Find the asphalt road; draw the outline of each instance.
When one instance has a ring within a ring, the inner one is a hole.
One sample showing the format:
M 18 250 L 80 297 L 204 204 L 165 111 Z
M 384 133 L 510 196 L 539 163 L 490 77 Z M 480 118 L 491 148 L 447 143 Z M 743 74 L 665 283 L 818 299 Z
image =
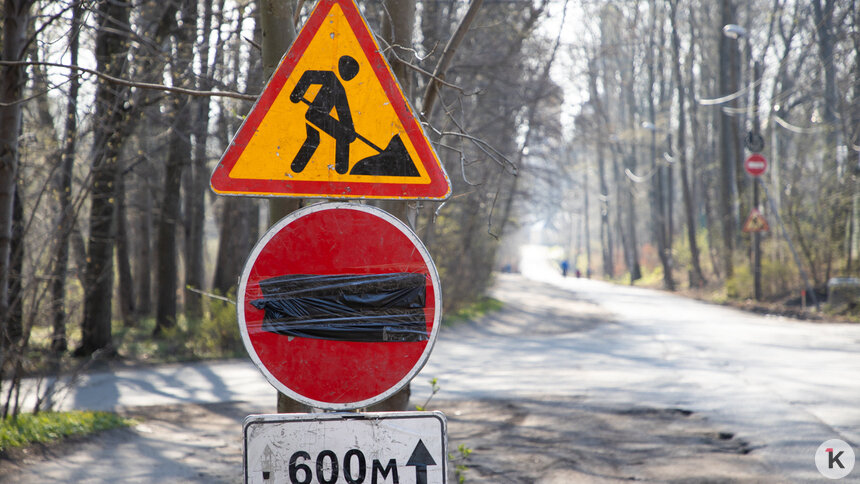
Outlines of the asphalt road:
M 539 294 L 523 289 L 516 276 L 501 276 L 495 295 L 508 303 L 508 311 L 488 324 L 473 324 L 440 341 L 422 375 L 437 375 L 446 394 L 461 399 L 498 396 L 575 395 L 606 403 L 689 409 L 746 441 L 776 476 L 793 481 L 821 481 L 812 459 L 817 447 L 827 439 L 838 438 L 860 450 L 860 325 L 806 322 L 751 314 L 723 306 L 712 305 L 662 292 L 574 278 L 562 278 L 547 260 L 546 249 L 534 246 L 526 248 L 521 270 L 528 279 L 545 283 Z M 566 325 L 548 324 L 544 327 L 517 325 L 517 321 L 533 321 L 532 314 L 549 323 L 570 303 L 582 305 L 578 318 L 566 318 Z M 860 482 L 860 469 L 850 475 Z
M 812 457 L 823 441 L 837 437 L 860 449 L 860 325 L 817 323 L 754 315 L 661 292 L 582 279 L 562 278 L 547 260 L 546 249 L 532 246 L 524 250 L 523 275 L 500 275 L 493 293 L 506 304 L 504 310 L 442 332 L 428 363 L 413 383 L 413 403 L 421 404 L 430 395 L 429 379 L 437 378 L 442 389 L 433 400 L 451 413 L 451 439 L 472 439 L 485 453 L 471 482 L 574 482 L 587 473 L 592 481 L 634 479 L 686 481 L 703 466 L 728 467 L 728 481 L 821 482 Z M 251 363 L 239 360 L 98 372 L 83 376 L 59 403 L 61 408 L 132 409 L 145 416 L 163 408 L 160 419 L 146 424 L 133 437 L 110 434 L 73 454 L 21 465 L 15 479 L 47 479 L 60 482 L 109 482 L 116 474 L 117 459 L 132 478 L 126 482 L 233 482 L 241 415 L 274 411 L 274 392 Z M 562 452 L 539 473 L 514 462 L 538 442 Z M 616 450 L 610 457 L 589 455 L 589 436 L 601 435 L 601 445 Z M 684 454 L 679 447 L 700 446 L 680 465 L 677 458 L 649 468 L 646 461 Z M 725 453 L 729 451 L 755 460 L 752 472 L 735 478 L 730 469 L 749 464 Z M 622 465 L 607 463 L 626 459 L 620 450 L 645 448 L 650 452 Z M 549 439 L 527 424 L 527 414 L 543 422 L 540 432 L 559 430 Z M 671 435 L 635 442 L 641 436 L 680 425 Z M 512 436 L 527 443 L 499 453 Z M 508 481 L 491 471 L 510 465 Z M 679 438 L 694 434 L 720 436 L 710 440 Z M 127 453 L 112 457 L 104 448 L 126 449 Z M 567 462 L 566 452 L 578 454 L 577 463 Z M 723 435 L 733 443 L 720 448 Z M 860 480 L 860 469 L 847 478 Z M 107 476 L 104 481 L 92 477 L 100 472 Z M 496 420 L 505 424 L 488 428 Z

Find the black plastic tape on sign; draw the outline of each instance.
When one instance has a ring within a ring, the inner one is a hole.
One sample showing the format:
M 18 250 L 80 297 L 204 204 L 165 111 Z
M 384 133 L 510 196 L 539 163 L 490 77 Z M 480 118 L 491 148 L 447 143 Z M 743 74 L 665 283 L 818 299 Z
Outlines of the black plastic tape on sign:
M 263 280 L 259 284 L 264 297 L 250 302 L 254 307 L 264 311 L 262 330 L 289 336 L 352 342 L 413 342 L 428 340 L 424 307 L 426 300 L 426 276 L 422 273 L 389 273 L 362 275 L 345 274 L 333 275 L 285 275 Z

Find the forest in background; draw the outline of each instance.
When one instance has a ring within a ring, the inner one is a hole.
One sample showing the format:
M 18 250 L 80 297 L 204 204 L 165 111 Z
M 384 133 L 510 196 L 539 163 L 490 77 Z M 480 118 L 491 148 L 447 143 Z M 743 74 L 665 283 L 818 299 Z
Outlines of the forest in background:
M 380 0 L 358 2 L 453 182 L 453 195 L 447 202 L 380 203 L 409 220 L 439 266 L 446 313 L 480 300 L 498 267 L 516 266 L 515 247 L 534 224 L 541 224 L 582 273 L 628 282 L 657 277 L 664 288 L 712 288 L 732 297 L 780 300 L 808 286 L 821 290 L 831 276 L 857 275 L 860 240 L 860 200 L 856 186 L 860 160 L 860 11 L 857 1 L 814 0 L 698 1 L 691 0 L 589 1 L 562 0 Z M 313 6 L 312 2 L 153 0 L 48 1 L 4 0 L 0 41 L 0 366 L 13 383 L 1 389 L 7 413 L 17 377 L 39 362 L 113 353 L 124 332 L 145 327 L 154 340 L 178 340 L 177 332 L 206 327 L 213 346 L 226 344 L 216 334 L 225 328 L 204 324 L 231 311 L 210 295 L 232 297 L 244 260 L 278 208 L 260 199 L 213 196 L 207 183 L 212 170 L 266 81 L 262 16 L 278 15 L 283 29 L 299 28 Z M 758 123 L 770 168 L 761 179 L 760 209 L 771 230 L 761 235 L 761 294 L 754 294 L 753 238 L 740 230 L 752 207 L 753 179 L 743 171 L 744 137 Z
M 697 2 L 655 1 L 582 3 L 583 17 L 593 19 L 581 27 L 586 41 L 570 46 L 576 85 L 583 99 L 565 138 L 572 174 L 562 203 L 549 218 L 556 239 L 585 273 L 588 268 L 606 277 L 632 283 L 643 277 L 671 290 L 682 287 L 707 288 L 721 294 L 720 298 L 780 301 L 798 299 L 803 289 L 820 300 L 831 277 L 858 276 L 860 225 L 857 185 L 860 156 L 860 14 L 857 1 L 805 1 Z M 759 151 L 769 163 L 766 172 L 757 179 L 745 173 L 744 159 Z M 755 207 L 770 228 L 759 234 L 760 241 L 742 230 Z M 745 139 L 756 131 L 764 146 L 747 146 Z M 752 264 L 757 244 L 760 264 Z M 754 208 L 754 185 L 760 193 Z

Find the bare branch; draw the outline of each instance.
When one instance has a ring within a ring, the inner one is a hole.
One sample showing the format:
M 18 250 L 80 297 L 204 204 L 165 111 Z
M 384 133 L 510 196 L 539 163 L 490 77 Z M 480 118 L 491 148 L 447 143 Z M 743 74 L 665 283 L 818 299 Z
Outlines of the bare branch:
M 457 49 L 461 43 L 478 12 L 483 0 L 472 0 L 466 13 L 459 23 L 455 32 L 449 40 L 431 76 L 432 80 L 427 86 L 422 104 L 422 112 L 425 113 L 425 117 L 429 117 L 438 94 L 439 84 L 443 84 L 448 85 L 444 81 L 445 74 L 456 53 Z
M 399 56 L 393 46 L 389 44 L 379 37 L 376 38 L 387 46 L 383 51 L 383 53 L 389 54 L 405 66 L 428 77 L 437 82 L 454 89 L 465 95 L 472 95 L 459 86 L 447 82 L 442 79 L 435 77 L 433 73 L 431 73 L 416 65 L 405 60 Z M 404 48 L 399 46 L 397 47 Z
M 252 39 L 245 36 L 241 37 L 247 42 L 253 46 L 258 52 L 262 52 L 262 46 L 258 43 L 256 42 Z
M 518 169 L 517 165 L 487 142 L 481 139 L 466 133 L 466 131 L 449 110 L 446 109 L 446 113 L 454 125 L 458 128 L 459 132 L 453 132 L 449 131 L 443 132 L 436 129 L 431 126 L 429 127 L 440 136 L 456 136 L 470 140 L 476 147 L 497 163 L 511 175 L 518 176 Z
M 48 62 L 3 61 L 0 61 L 0 66 L 31 66 L 36 65 L 62 68 L 79 71 L 94 75 L 99 78 L 115 84 L 142 89 L 146 89 L 163 91 L 199 97 L 224 97 L 252 101 L 256 100 L 259 96 L 227 91 L 201 91 L 164 85 L 160 84 L 136 82 L 111 76 L 94 70 L 82 67 Z

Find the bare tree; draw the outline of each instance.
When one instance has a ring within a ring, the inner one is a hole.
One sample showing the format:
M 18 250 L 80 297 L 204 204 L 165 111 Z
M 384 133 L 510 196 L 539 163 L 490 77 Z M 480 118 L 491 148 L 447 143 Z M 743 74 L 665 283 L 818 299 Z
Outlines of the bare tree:
M 157 278 L 158 282 L 155 336 L 161 336 L 164 330 L 175 326 L 177 314 L 177 278 L 178 280 L 176 238 L 181 221 L 180 209 L 182 173 L 191 150 L 191 123 L 192 119 L 191 104 L 188 96 L 174 94 L 169 97 L 170 125 L 164 184 L 163 198 L 158 226 L 157 245 Z M 182 0 L 179 9 L 181 25 L 176 28 L 173 35 L 175 56 L 170 68 L 174 86 L 186 86 L 191 77 L 194 53 L 193 49 L 196 37 L 197 0 Z
M 674 83 L 677 91 L 678 111 L 677 159 L 681 170 L 681 183 L 688 242 L 690 246 L 692 263 L 690 287 L 702 287 L 706 282 L 699 261 L 700 257 L 696 235 L 696 226 L 694 216 L 694 206 L 690 186 L 690 175 L 688 167 L 686 139 L 686 125 L 687 121 L 685 107 L 684 82 L 682 78 L 681 69 L 680 37 L 677 26 L 677 14 L 678 0 L 670 0 L 670 20 L 672 32 L 673 72 Z
M 22 91 L 27 78 L 23 65 L 5 65 L 0 73 L 0 326 L 0 351 L 5 346 L 9 333 L 10 297 L 13 232 L 13 215 L 15 203 L 16 183 L 19 160 L 18 145 L 18 138 L 21 127 Z M 4 13 L 2 47 L 2 61 L 21 61 L 25 55 L 27 42 L 27 33 L 30 17 L 31 0 L 5 0 L 3 8 Z M 0 364 L 5 356 L 0 353 Z
M 204 243 L 205 195 L 208 190 L 207 147 L 209 129 L 210 97 L 198 97 L 193 102 L 193 118 L 192 125 L 194 145 L 193 158 L 186 175 L 185 198 L 185 282 L 188 287 L 204 289 L 205 268 L 204 263 Z M 198 90 L 207 91 L 213 89 L 213 74 L 214 66 L 210 66 L 210 38 L 213 20 L 213 1 L 203 2 L 202 25 L 197 46 L 200 67 L 197 85 Z M 185 291 L 185 311 L 190 318 L 199 318 L 203 316 L 202 297 L 197 293 Z M 225 1 L 220 0 L 218 12 L 223 12 Z
M 107 349 L 112 346 L 111 314 L 113 287 L 113 253 L 115 238 L 115 206 L 119 156 L 126 131 L 124 124 L 129 89 L 101 80 L 96 89 L 94 116 L 98 120 L 94 128 L 92 150 L 90 155 L 92 162 L 92 180 L 90 218 L 90 231 L 87 250 L 86 287 L 81 346 L 75 351 L 77 356 L 87 356 L 98 350 Z M 97 3 L 93 12 L 98 23 L 96 42 L 97 70 L 115 77 L 123 77 L 128 73 L 129 25 L 130 4 L 104 0 Z

